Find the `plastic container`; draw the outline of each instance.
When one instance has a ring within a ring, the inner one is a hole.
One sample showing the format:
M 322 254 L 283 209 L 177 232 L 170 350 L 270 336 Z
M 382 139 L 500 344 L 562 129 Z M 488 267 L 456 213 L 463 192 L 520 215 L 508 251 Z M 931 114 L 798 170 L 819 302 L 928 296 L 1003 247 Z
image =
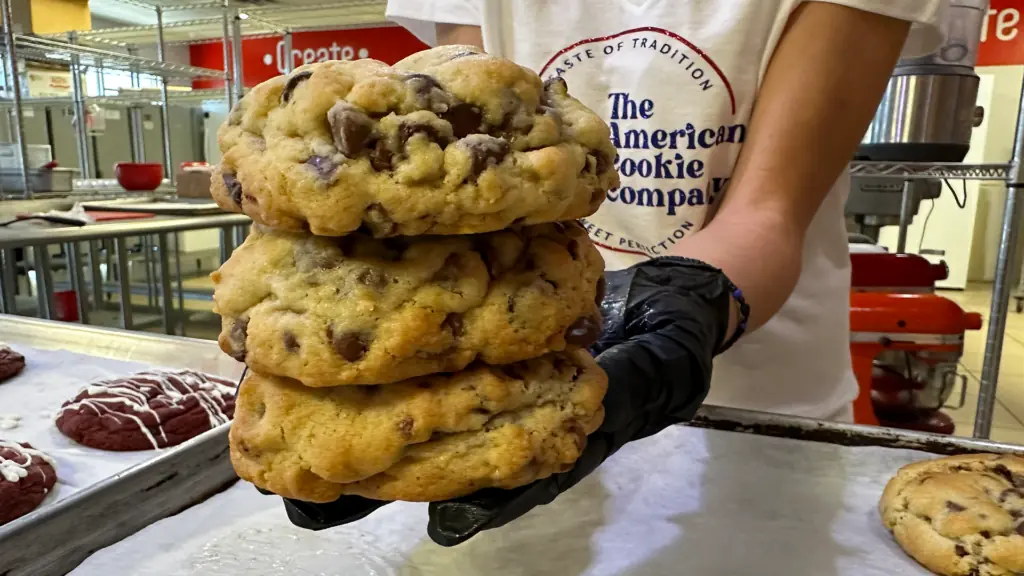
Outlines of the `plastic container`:
M 981 36 L 982 27 L 989 4 L 989 0 L 953 0 L 948 8 L 949 12 L 944 22 L 945 43 L 937 50 L 926 56 L 899 60 L 897 67 L 930 65 L 949 66 L 957 66 L 972 68 L 976 65 Z

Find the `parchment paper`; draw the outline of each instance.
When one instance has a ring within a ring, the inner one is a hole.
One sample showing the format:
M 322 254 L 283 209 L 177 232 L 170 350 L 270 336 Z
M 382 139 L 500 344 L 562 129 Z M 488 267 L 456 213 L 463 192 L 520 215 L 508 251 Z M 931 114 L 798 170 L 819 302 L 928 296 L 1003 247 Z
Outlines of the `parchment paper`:
M 77 576 L 133 575 L 276 576 L 348 575 L 459 576 L 693 575 L 848 576 L 928 575 L 895 545 L 878 518 L 877 502 L 884 485 L 901 465 L 934 456 L 920 452 L 871 447 L 855 448 L 676 426 L 646 440 L 628 445 L 591 476 L 556 501 L 503 528 L 482 534 L 463 545 L 448 549 L 433 544 L 425 535 L 426 505 L 401 503 L 388 505 L 360 522 L 321 532 L 307 532 L 290 526 L 278 498 L 260 495 L 246 482 L 94 554 L 70 574 Z
M 62 350 L 41 350 L 22 345 L 15 345 L 14 349 L 25 356 L 26 366 L 22 373 L 8 381 L 0 384 L 0 420 L 9 424 L 16 421 L 17 425 L 10 429 L 0 429 L 0 438 L 10 441 L 27 442 L 56 460 L 58 483 L 42 506 L 67 498 L 75 492 L 123 471 L 134 465 L 155 457 L 160 451 L 117 452 L 93 449 L 78 444 L 65 436 L 57 429 L 54 420 L 60 406 L 90 382 L 99 379 L 127 375 L 154 367 L 148 364 L 85 355 Z

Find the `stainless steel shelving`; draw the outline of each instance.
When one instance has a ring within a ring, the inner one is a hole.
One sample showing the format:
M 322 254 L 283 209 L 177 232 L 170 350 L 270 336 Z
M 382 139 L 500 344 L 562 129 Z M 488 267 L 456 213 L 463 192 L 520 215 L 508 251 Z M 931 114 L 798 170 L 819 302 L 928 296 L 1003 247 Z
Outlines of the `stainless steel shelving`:
M 87 104 L 108 105 L 161 105 L 161 93 L 156 90 L 143 90 L 145 91 L 133 92 L 127 91 L 117 95 L 84 98 Z M 224 100 L 224 91 L 219 89 L 197 89 L 195 90 L 170 91 L 168 100 L 171 105 L 186 106 L 192 106 Z M 66 105 L 72 102 L 72 97 L 51 97 L 47 98 L 21 98 L 22 105 Z M 10 99 L 0 99 L 0 109 L 13 108 L 14 102 Z
M 78 58 L 78 65 L 83 69 L 98 68 L 119 70 L 141 74 L 147 74 L 164 78 L 197 78 L 201 77 L 224 78 L 224 72 L 216 70 L 175 63 L 152 60 L 136 56 L 50 38 L 14 34 L 15 46 L 18 56 L 31 60 L 54 64 L 69 65 L 74 57 Z
M 973 435 L 977 438 L 989 439 L 993 419 L 1002 349 L 1011 295 L 1009 274 L 1024 214 L 1019 199 L 1019 188 L 1024 187 L 1024 174 L 1021 170 L 1021 162 L 1024 157 L 1024 87 L 1022 85 L 1018 109 L 1018 115 L 1012 160 L 1007 164 L 906 163 L 856 162 L 850 164 L 850 174 L 900 180 L 926 179 L 999 180 L 1006 182 L 1007 193 L 987 328 L 985 349 Z M 1019 298 L 1024 298 L 1024 280 L 1019 289 Z
M 984 164 L 936 163 L 919 163 L 851 162 L 850 167 L 850 174 L 856 176 L 885 177 L 903 180 L 922 179 L 993 180 L 1006 181 L 1013 165 L 992 163 Z

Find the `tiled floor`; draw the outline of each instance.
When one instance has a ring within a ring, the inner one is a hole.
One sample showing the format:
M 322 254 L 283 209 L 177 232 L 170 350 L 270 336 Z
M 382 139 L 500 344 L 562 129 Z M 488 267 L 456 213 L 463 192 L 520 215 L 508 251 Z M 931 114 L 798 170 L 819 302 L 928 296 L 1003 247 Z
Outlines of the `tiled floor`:
M 998 441 L 1024 444 L 1024 314 L 1015 313 L 1015 302 L 1011 300 L 1003 347 L 997 391 L 997 400 L 991 438 Z M 988 284 L 971 284 L 966 291 L 943 291 L 942 295 L 957 301 L 964 309 L 981 313 L 986 322 L 981 331 L 968 332 L 965 343 L 965 349 L 961 368 L 968 377 L 968 393 L 966 405 L 961 409 L 947 411 L 957 423 L 957 435 L 968 436 L 972 434 L 979 382 L 982 368 L 992 286 Z

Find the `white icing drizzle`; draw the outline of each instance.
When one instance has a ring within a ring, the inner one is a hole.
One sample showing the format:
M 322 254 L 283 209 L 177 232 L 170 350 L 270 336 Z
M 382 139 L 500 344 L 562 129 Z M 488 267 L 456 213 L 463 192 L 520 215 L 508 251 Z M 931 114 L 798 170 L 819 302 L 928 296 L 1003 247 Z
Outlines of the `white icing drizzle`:
M 20 424 L 21 416 L 16 414 L 4 414 L 0 416 L 0 430 L 11 430 L 18 427 Z
M 202 373 L 186 370 L 177 371 L 159 370 L 149 370 L 126 377 L 93 382 L 81 390 L 74 400 L 67 402 L 58 413 L 58 418 L 67 411 L 76 411 L 82 408 L 90 410 L 102 418 L 125 419 L 134 423 L 146 437 L 154 449 L 159 449 L 160 445 L 153 431 L 167 444 L 167 438 L 157 408 L 164 409 L 173 416 L 184 413 L 185 403 L 193 398 L 207 414 L 210 429 L 231 420 L 224 412 L 228 399 L 234 398 L 235 390 L 233 385 Z M 151 416 L 153 423 L 149 425 L 142 419 L 147 415 Z
M 27 448 L 19 444 L 2 440 L 0 440 L 0 449 L 4 449 L 13 450 L 16 455 L 14 458 L 6 458 L 0 454 L 0 477 L 9 482 L 17 482 L 28 475 L 28 469 L 33 463 L 33 458 L 38 458 L 55 468 L 55 463 L 52 458 L 40 451 L 31 448 Z M 40 468 L 44 483 L 46 480 L 46 472 Z M 18 454 L 25 459 L 22 463 L 17 460 Z

